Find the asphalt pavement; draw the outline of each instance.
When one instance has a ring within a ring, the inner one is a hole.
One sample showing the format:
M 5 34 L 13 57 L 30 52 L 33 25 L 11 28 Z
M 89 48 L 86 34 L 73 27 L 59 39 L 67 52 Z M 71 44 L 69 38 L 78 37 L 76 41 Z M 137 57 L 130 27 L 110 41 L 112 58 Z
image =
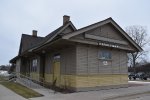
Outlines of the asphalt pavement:
M 0 100 L 150 100 L 150 82 L 134 81 L 129 81 L 129 87 L 127 88 L 120 88 L 116 89 L 102 90 L 96 91 L 80 92 L 64 94 L 60 93 L 55 93 L 51 90 L 45 89 L 33 89 L 36 91 L 43 94 L 44 95 L 43 97 L 39 97 L 35 98 L 26 99 L 10 90 L 5 87 L 1 85 L 0 86 Z
M 49 94 L 47 91 L 43 92 L 45 95 L 44 97 L 34 98 L 30 98 L 30 100 L 150 100 L 150 95 L 147 93 L 150 93 L 150 82 L 134 81 L 129 81 L 129 87 L 127 88 L 110 89 L 108 90 L 91 91 L 85 92 L 80 92 L 65 94 L 57 93 L 55 94 L 51 92 Z M 41 92 L 42 94 L 42 89 L 36 89 L 37 92 Z

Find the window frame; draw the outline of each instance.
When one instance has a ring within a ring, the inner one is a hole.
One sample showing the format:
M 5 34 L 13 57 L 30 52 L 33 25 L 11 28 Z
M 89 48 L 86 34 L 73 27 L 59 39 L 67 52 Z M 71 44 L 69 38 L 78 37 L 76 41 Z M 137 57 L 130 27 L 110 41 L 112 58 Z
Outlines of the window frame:
M 112 54 L 111 50 L 99 50 L 98 53 L 98 59 L 105 60 L 112 60 Z
M 33 58 L 35 59 L 32 59 L 32 72 L 37 72 L 38 63 L 38 59 L 37 58 Z

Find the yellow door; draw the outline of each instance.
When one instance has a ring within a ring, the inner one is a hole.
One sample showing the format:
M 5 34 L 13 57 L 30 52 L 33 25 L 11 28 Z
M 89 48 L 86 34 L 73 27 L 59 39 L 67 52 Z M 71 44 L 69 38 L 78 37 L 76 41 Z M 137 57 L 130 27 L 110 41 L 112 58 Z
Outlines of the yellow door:
M 55 85 L 59 87 L 60 85 L 60 62 L 58 61 L 54 61 L 54 67 L 53 65 L 54 71 L 54 72 L 53 76 L 54 74 L 53 78 L 53 82 L 55 82 Z

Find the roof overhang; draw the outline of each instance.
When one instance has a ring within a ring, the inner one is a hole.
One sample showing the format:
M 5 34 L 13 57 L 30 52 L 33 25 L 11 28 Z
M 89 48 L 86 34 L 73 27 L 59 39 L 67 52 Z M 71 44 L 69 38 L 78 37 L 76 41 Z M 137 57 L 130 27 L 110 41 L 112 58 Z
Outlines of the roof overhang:
M 13 58 L 8 62 L 11 63 L 15 63 L 16 61 L 19 57 L 20 56 L 17 56 Z
M 129 36 L 116 22 L 111 18 L 109 18 L 107 19 L 94 24 L 84 27 L 74 32 L 67 34 L 66 34 L 63 36 L 61 37 L 64 39 L 69 39 L 74 36 L 78 35 L 87 31 L 94 29 L 98 27 L 109 23 L 113 25 L 127 40 L 138 50 L 134 52 L 140 52 L 144 50 Z

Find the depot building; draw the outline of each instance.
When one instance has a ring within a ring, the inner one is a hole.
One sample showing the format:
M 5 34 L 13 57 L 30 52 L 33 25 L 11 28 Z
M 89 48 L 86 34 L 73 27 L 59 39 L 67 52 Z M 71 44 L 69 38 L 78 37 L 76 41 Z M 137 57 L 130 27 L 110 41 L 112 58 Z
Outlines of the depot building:
M 37 31 L 33 29 L 32 35 L 22 34 L 19 51 L 18 55 L 9 61 L 15 66 L 16 73 L 24 75 L 31 78 L 31 79 L 36 81 L 43 82 L 51 87 L 54 83 L 59 88 L 63 88 L 68 89 L 74 91 L 78 91 L 97 90 L 106 88 L 127 87 L 128 81 L 128 75 L 127 70 L 128 72 L 127 63 L 128 59 L 127 57 L 127 53 L 138 52 L 142 51 L 142 48 L 137 44 L 132 39 L 112 18 L 109 18 L 93 24 L 84 27 L 79 29 L 76 28 L 70 20 L 70 16 L 64 15 L 63 18 L 63 24 L 58 28 L 44 37 L 37 36 Z

